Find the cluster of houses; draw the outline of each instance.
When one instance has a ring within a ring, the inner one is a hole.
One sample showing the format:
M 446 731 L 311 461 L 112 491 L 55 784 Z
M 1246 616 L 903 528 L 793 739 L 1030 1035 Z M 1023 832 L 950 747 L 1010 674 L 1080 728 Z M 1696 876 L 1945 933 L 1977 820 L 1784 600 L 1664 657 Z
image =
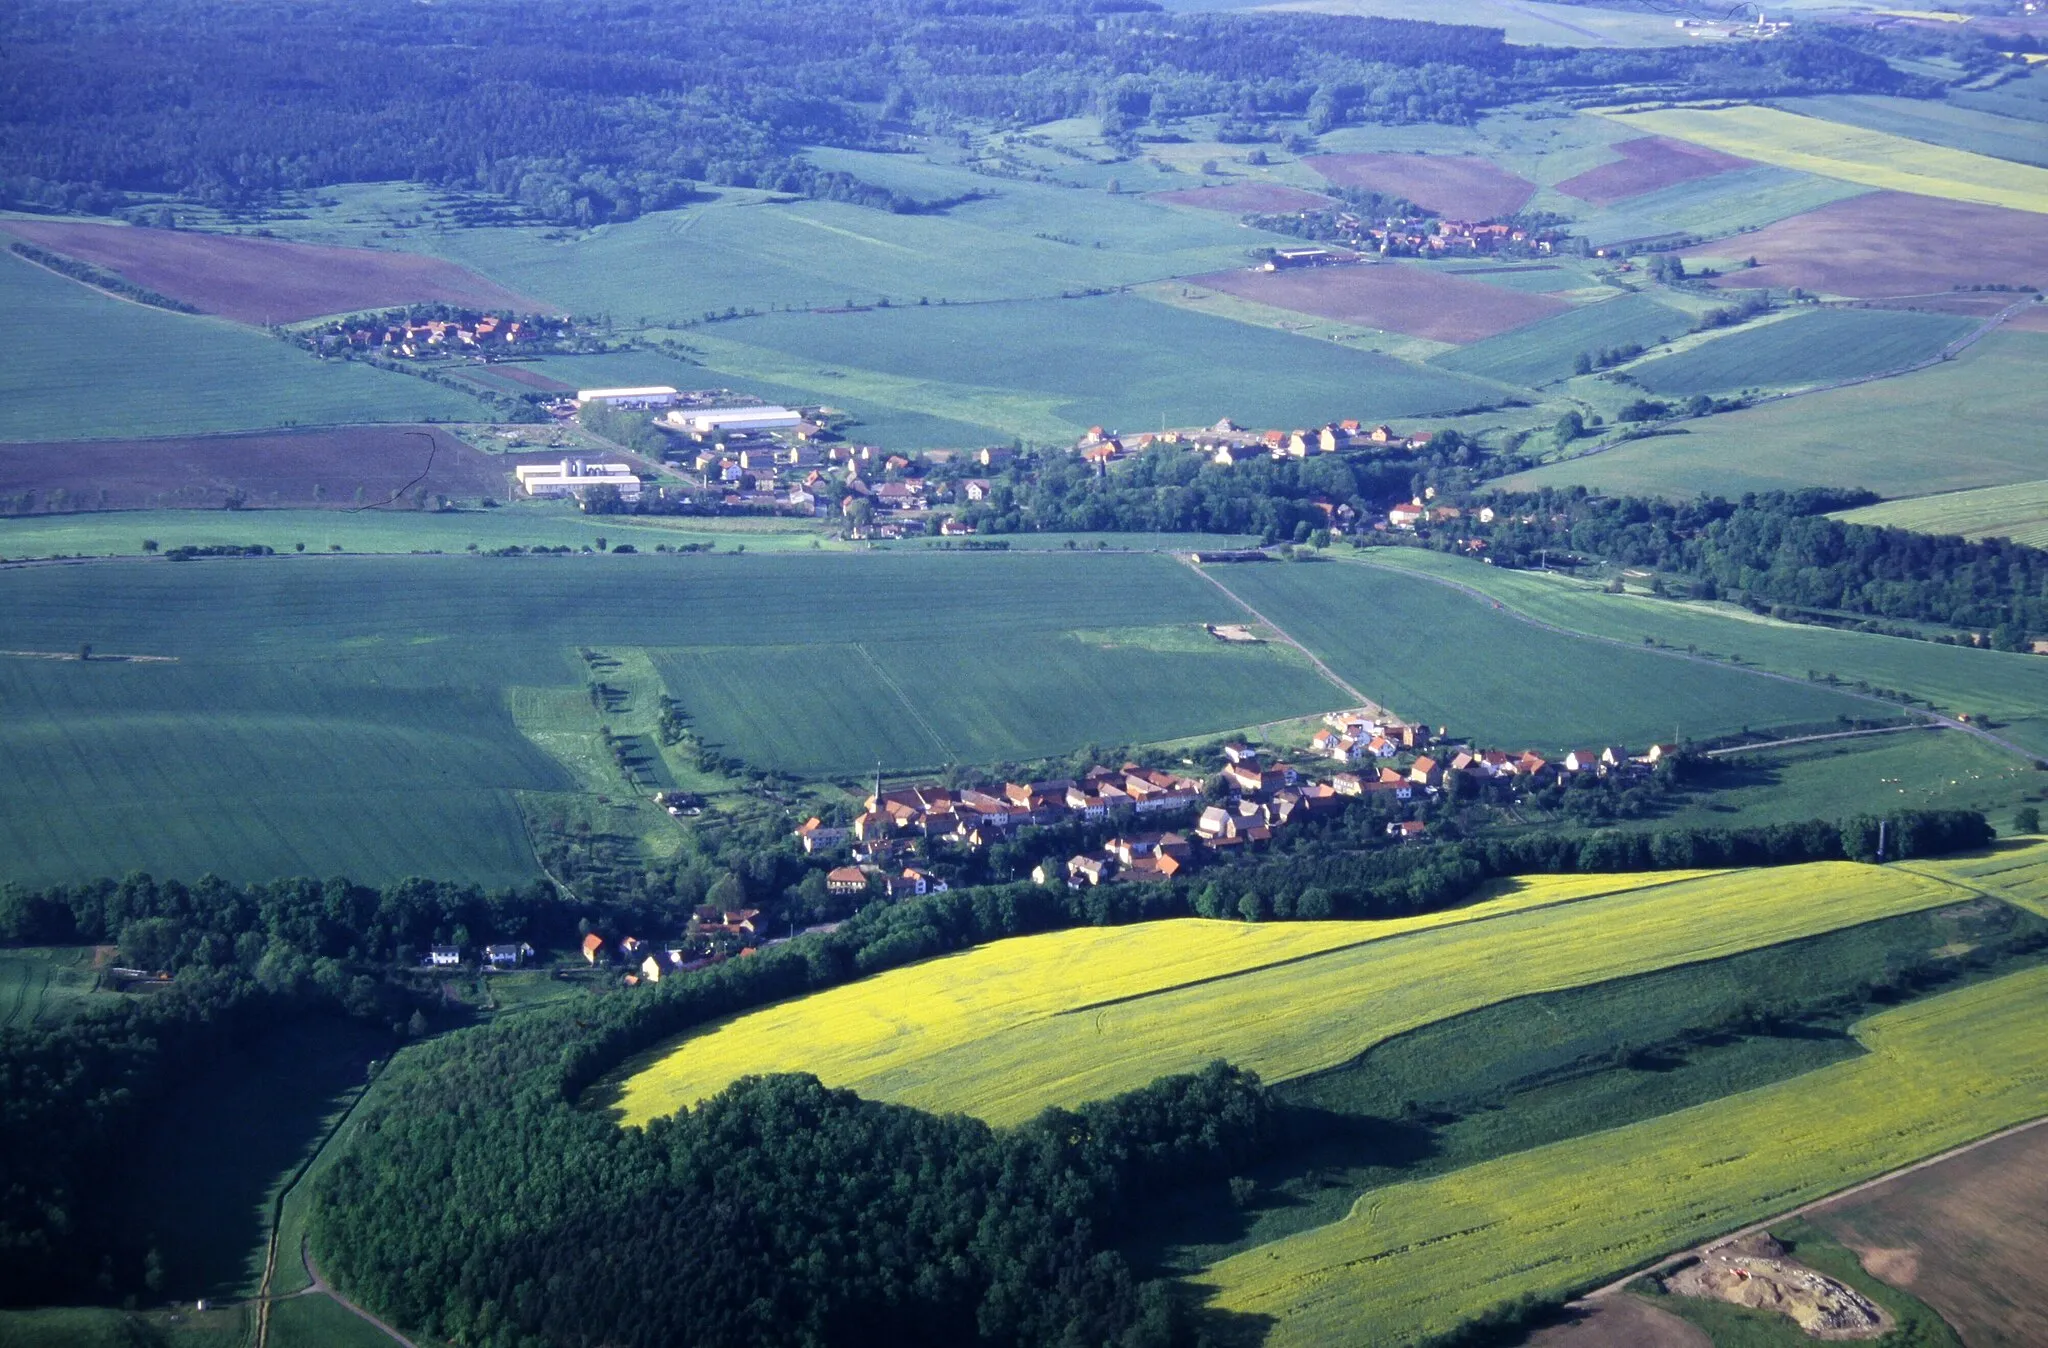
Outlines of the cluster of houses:
M 1329 784 L 1339 795 L 1358 796 L 1377 791 L 1392 791 L 1398 799 L 1410 799 L 1417 787 L 1434 794 L 1454 775 L 1463 775 L 1476 783 L 1513 782 L 1526 787 L 1547 786 L 1563 778 L 1591 775 L 1599 778 L 1645 772 L 1679 751 L 1675 744 L 1655 744 L 1637 756 L 1618 744 L 1571 751 L 1555 761 L 1528 749 L 1517 754 L 1459 744 L 1436 750 L 1428 729 L 1358 711 L 1329 712 L 1308 746 L 1314 755 L 1338 763 L 1373 768 L 1372 772 L 1339 772 Z M 1409 760 L 1399 766 L 1392 765 L 1396 758 Z
M 739 957 L 752 957 L 763 946 L 777 944 L 782 938 L 762 939 L 759 923 L 762 915 L 758 908 L 725 908 L 705 903 L 694 908 L 685 936 L 676 940 L 652 943 L 631 935 L 620 938 L 610 949 L 603 937 L 593 932 L 585 935 L 579 947 L 584 960 L 593 967 L 623 967 L 623 981 L 629 985 L 660 982 L 665 975 L 693 971 L 723 961 L 731 950 Z
M 1532 230 L 1499 221 L 1479 222 L 1428 217 L 1370 218 L 1352 211 L 1338 211 L 1327 217 L 1332 234 L 1349 246 L 1386 257 L 1447 257 L 1496 254 L 1505 251 L 1534 256 L 1552 256 L 1566 237 L 1562 230 Z M 1323 247 L 1301 246 L 1275 249 L 1260 269 L 1269 272 L 1362 261 L 1359 253 Z
M 343 322 L 316 335 L 323 345 L 345 345 L 350 349 L 409 359 L 415 359 L 457 352 L 487 352 L 509 347 L 531 349 L 569 335 L 572 326 L 568 316 L 515 318 L 497 314 L 463 313 L 452 319 L 417 320 L 404 318 L 366 322 Z
M 1415 451 L 1426 448 L 1433 440 L 1432 432 L 1398 433 L 1387 424 L 1367 425 L 1356 419 L 1336 420 L 1315 428 L 1245 430 L 1226 417 L 1211 427 L 1123 436 L 1092 426 L 1076 447 L 1086 461 L 1101 467 L 1157 445 L 1181 446 L 1229 468 L 1254 459 L 1306 459 L 1347 450 L 1377 448 Z

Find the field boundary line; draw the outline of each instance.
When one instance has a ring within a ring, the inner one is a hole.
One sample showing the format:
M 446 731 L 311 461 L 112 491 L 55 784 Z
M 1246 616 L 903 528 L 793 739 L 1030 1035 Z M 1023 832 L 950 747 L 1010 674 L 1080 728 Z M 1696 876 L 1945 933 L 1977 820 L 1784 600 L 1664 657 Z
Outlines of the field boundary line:
M 958 762 L 960 755 L 934 728 L 900 686 L 875 659 L 864 642 L 854 642 L 853 646 L 881 682 L 901 704 L 909 715 L 938 748 L 947 763 Z
M 325 1152 L 349 1121 L 368 1094 L 374 1078 L 364 1082 L 348 1105 L 296 1168 L 290 1180 L 279 1192 L 272 1205 L 271 1224 L 264 1273 L 257 1292 L 258 1314 L 255 1348 L 267 1348 L 271 1306 L 274 1300 L 270 1289 L 275 1274 L 284 1205 L 312 1167 Z
M 1369 713 L 1392 715 L 1389 710 L 1340 677 L 1319 657 L 1305 645 L 1240 597 L 1217 577 L 1192 558 L 1183 556 L 1181 560 L 1196 574 L 1213 585 L 1257 622 L 1269 628 L 1284 643 L 1298 650 L 1322 676 Z
M 1659 646 L 1637 644 L 1618 638 L 1562 626 L 1537 617 L 1504 600 L 1465 583 L 1425 571 L 1387 565 L 1362 557 L 1332 559 L 1339 563 L 1418 578 L 1462 592 L 1469 597 L 1492 604 L 1495 609 L 1518 621 L 1559 635 L 1652 654 L 1808 688 L 1819 688 L 1885 709 L 1896 715 L 1917 716 L 1944 728 L 1962 731 L 2032 763 L 2042 761 L 2042 756 L 1982 728 L 1936 711 L 1894 703 L 1867 693 L 1811 681 L 1771 670 L 1750 667 Z
M 1940 1164 L 1995 1142 L 2048 1124 L 2047 1114 L 1993 1132 L 1972 1141 L 1855 1184 L 1790 1210 L 1703 1242 L 1688 1246 L 1624 1277 L 1596 1288 L 1569 1304 L 1589 1305 L 1626 1291 L 1627 1284 L 1670 1267 L 1699 1252 L 1754 1234 L 1905 1176 Z
M 1611 891 L 1559 899 L 1506 911 L 1377 936 L 1369 936 L 1341 945 L 1290 956 L 1248 968 L 1225 971 L 1148 991 L 1129 994 L 1059 1010 L 1047 1019 L 1090 1012 L 1266 972 L 1371 946 L 1391 945 L 1399 941 L 1459 930 L 1523 915 L 1541 913 L 1568 906 L 1636 895 L 1674 885 L 1731 874 L 1736 868 L 1720 868 Z
M 1754 751 L 1789 746 L 1870 736 L 1885 735 L 1924 730 L 1945 730 L 1947 726 L 1937 720 L 1911 725 L 1872 728 L 1792 737 L 1709 750 L 1703 756 L 1716 758 Z

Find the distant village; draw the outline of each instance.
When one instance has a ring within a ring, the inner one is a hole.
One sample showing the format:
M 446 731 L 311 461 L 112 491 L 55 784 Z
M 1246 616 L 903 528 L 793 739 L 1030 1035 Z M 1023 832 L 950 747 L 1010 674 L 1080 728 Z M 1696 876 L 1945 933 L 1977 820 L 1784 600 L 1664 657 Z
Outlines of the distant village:
M 584 389 L 547 405 L 557 418 L 572 419 L 591 406 L 658 414 L 651 423 L 674 442 L 665 457 L 672 466 L 701 480 L 701 492 L 723 508 L 807 517 L 840 516 L 853 540 L 884 540 L 926 535 L 966 539 L 977 531 L 961 514 L 966 507 L 991 501 L 1000 486 L 999 474 L 1020 458 L 1012 446 L 902 453 L 837 438 L 829 412 L 750 402 L 724 391 L 683 391 L 667 386 Z M 1345 419 L 1311 427 L 1250 429 L 1226 418 L 1211 426 L 1122 435 L 1092 426 L 1073 448 L 1098 472 L 1155 447 L 1173 447 L 1227 468 L 1262 459 L 1302 459 L 1348 451 L 1411 453 L 1428 449 L 1434 434 Z M 591 487 L 613 487 L 624 501 L 638 500 L 648 486 L 629 463 L 566 458 L 558 465 L 537 466 L 520 480 L 525 495 L 585 497 Z M 1420 521 L 1456 517 L 1456 511 L 1422 502 L 1382 520 L 1362 521 L 1349 503 L 1319 502 L 1334 537 L 1370 525 L 1412 529 Z

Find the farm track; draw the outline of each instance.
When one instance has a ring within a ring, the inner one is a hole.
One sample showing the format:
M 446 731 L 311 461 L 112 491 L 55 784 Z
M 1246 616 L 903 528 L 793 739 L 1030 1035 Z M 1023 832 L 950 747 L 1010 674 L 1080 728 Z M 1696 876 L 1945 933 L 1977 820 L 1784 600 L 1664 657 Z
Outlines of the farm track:
M 264 1271 L 256 1297 L 257 1319 L 254 1348 L 268 1348 L 271 1309 L 276 1299 L 271 1293 L 278 1257 L 284 1205 L 327 1148 L 332 1145 L 368 1094 L 370 1083 L 366 1082 L 348 1106 L 329 1128 L 317 1147 L 311 1150 L 278 1194 L 272 1205 Z M 336 1302 L 379 1327 L 409 1348 L 415 1347 L 395 1330 L 348 1301 L 321 1281 L 310 1260 L 303 1237 L 300 1256 L 313 1285 L 288 1295 L 298 1296 L 317 1291 L 323 1292 Z
M 1183 559 L 1193 572 L 1213 585 L 1258 623 L 1270 630 L 1284 643 L 1299 651 L 1319 674 L 1350 697 L 1354 703 L 1372 714 L 1391 715 L 1389 711 L 1342 678 L 1310 649 L 1239 596 L 1212 573 L 1191 559 Z
M 1885 727 L 1800 736 L 1708 750 L 1705 757 L 1716 758 L 1763 749 L 1880 735 L 1886 735 L 1918 730 L 1938 730 L 1948 728 L 1939 722 L 1929 722 L 1906 726 Z
M 1338 558 L 1340 564 L 1363 566 L 1426 579 L 1489 604 L 1512 619 L 1551 633 L 1693 663 L 1734 670 L 1760 678 L 1805 687 L 1817 686 L 1795 676 L 1744 666 L 1656 646 L 1648 646 L 1570 628 L 1542 620 L 1472 586 L 1447 578 L 1405 568 L 1389 567 L 1368 560 Z M 1873 695 L 1842 688 L 1831 689 L 1838 694 L 1884 708 L 1893 715 L 1923 716 L 1929 724 L 1970 734 L 1995 747 L 2034 763 L 2039 755 L 1982 728 L 1937 712 L 1893 703 Z
M 1976 1140 L 1864 1181 L 1796 1208 L 1669 1255 L 1653 1264 L 1586 1293 L 1571 1304 L 1589 1306 L 1623 1292 L 1629 1284 L 1642 1277 L 1649 1276 L 1714 1247 L 1754 1234 L 1911 1174 L 1936 1166 L 2001 1140 L 2048 1125 L 2048 1115 L 1999 1130 Z
M 1903 366 L 1756 398 L 1746 406 L 1758 407 L 1894 378 L 1928 369 L 1955 358 L 2037 301 L 2030 296 L 2009 305 L 1932 356 Z M 1640 440 L 1669 432 L 1658 430 L 1649 433 L 1615 437 L 1564 458 L 1542 465 L 1547 467 L 1579 461 Z M 1703 420 L 1717 413 L 1708 413 L 1701 416 L 1676 417 L 1657 425 L 1675 427 L 1681 422 Z

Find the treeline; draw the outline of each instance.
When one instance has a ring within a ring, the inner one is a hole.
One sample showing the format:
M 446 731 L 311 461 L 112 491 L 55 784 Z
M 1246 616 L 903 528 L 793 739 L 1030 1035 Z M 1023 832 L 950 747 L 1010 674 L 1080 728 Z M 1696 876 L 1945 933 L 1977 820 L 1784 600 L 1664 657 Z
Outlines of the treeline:
M 1654 498 L 1597 496 L 1581 489 L 1526 494 L 1497 493 L 1472 500 L 1497 511 L 1491 526 L 1461 518 L 1457 532 L 1485 537 L 1495 565 L 1525 566 L 1573 553 L 1684 578 L 1693 597 L 1730 600 L 1789 618 L 1844 614 L 1932 623 L 1981 632 L 1997 650 L 2026 650 L 2032 633 L 2048 632 L 2048 552 L 1996 537 L 1979 541 L 1834 520 L 1827 513 L 1875 502 L 1871 493 L 1822 489 L 1745 495 L 1737 502 L 1707 497 L 1680 503 Z
M 1537 95 L 1709 98 L 1821 92 L 1903 92 L 1915 84 L 1875 56 L 1805 32 L 1771 42 L 1597 52 L 1509 46 L 1500 29 L 1314 15 L 1170 14 L 1136 0 L 1023 0 L 999 5 L 939 0 L 684 0 L 653 7 L 616 0 L 460 0 L 425 7 L 397 0 L 235 3 L 181 0 L 146 7 L 37 0 L 11 8 L 0 47 L 0 204 L 103 213 L 126 204 L 124 193 L 169 193 L 232 209 L 260 204 L 285 191 L 353 181 L 410 180 L 510 199 L 544 220 L 583 225 L 684 202 L 700 183 L 751 186 L 910 211 L 934 206 L 805 160 L 805 145 L 893 148 L 906 128 L 945 132 L 966 121 L 1028 124 L 1091 113 L 1124 140 L 1138 126 L 1221 112 L 1259 132 L 1273 117 L 1302 118 L 1317 132 L 1352 122 L 1467 122 L 1481 109 Z
M 196 314 L 200 312 L 196 307 L 134 283 L 90 264 L 25 243 L 17 242 L 10 246 L 12 252 L 26 260 L 96 288 L 147 305 L 177 312 Z
M 959 891 L 865 911 L 839 928 L 627 996 L 527 1014 L 423 1048 L 316 1191 L 314 1237 L 325 1266 L 350 1291 L 396 1321 L 457 1342 L 766 1343 L 798 1335 L 815 1343 L 1167 1343 L 1198 1329 L 1161 1286 L 1139 1285 L 1113 1247 L 1122 1214 L 1152 1186 L 1190 1184 L 1247 1167 L 1270 1132 L 1272 1107 L 1253 1080 L 1220 1066 L 1077 1111 L 1054 1110 L 1008 1134 L 822 1090 L 810 1077 L 745 1079 L 695 1113 L 626 1131 L 581 1095 L 627 1056 L 725 1016 L 988 940 L 1085 923 L 1130 922 L 1209 909 L 1227 885 L 1257 886 L 1303 917 L 1419 910 L 1463 897 L 1490 875 L 1541 870 L 1626 870 L 1876 856 L 1877 819 L 1732 831 L 1677 830 L 1277 861 L 1220 874 L 1193 895 L 1184 884 L 1111 886 L 1079 892 L 1025 885 Z M 1887 856 L 1926 855 L 1988 841 L 1986 821 L 1968 812 L 1922 811 L 1887 819 Z

